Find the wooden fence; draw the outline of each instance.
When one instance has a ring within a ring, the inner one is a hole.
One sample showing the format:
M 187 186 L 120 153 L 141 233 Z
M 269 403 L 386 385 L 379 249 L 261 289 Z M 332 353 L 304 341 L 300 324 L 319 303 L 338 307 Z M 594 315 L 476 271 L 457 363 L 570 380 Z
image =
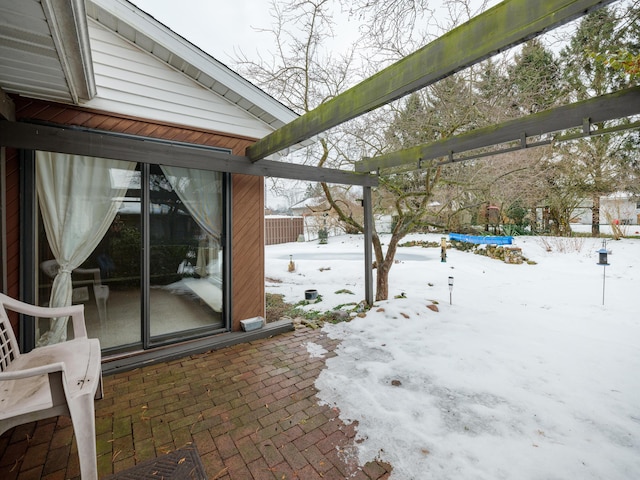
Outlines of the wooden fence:
M 265 217 L 265 245 L 285 243 L 298 241 L 299 236 L 304 234 L 304 221 L 303 217 L 283 217 L 276 216 L 272 217 Z

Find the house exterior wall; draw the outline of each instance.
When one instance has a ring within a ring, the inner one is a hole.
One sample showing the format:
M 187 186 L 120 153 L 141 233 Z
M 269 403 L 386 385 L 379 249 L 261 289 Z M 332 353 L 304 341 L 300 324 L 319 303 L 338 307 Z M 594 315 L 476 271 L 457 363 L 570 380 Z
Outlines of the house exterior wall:
M 613 221 L 617 221 L 621 224 L 628 225 L 636 225 L 640 224 L 640 199 L 629 195 L 619 194 L 606 197 L 602 197 L 600 206 L 602 217 L 602 221 L 606 222 L 609 216 Z
M 636 197 L 632 195 L 623 193 L 619 193 L 608 196 L 604 196 L 600 198 L 600 220 L 601 224 L 609 224 L 608 215 L 613 221 L 618 220 L 619 224 L 632 225 L 640 225 L 640 197 Z M 583 225 L 590 225 L 592 221 L 592 213 L 591 209 L 592 203 L 590 200 L 585 200 L 573 213 L 574 222 Z
M 265 315 L 264 226 L 264 180 L 260 177 L 244 175 L 234 175 L 232 185 L 233 194 L 232 205 L 232 230 L 233 240 L 232 256 L 233 274 L 232 282 L 233 302 L 233 318 L 234 330 L 238 330 L 240 326 L 240 320 Z
M 240 320 L 265 314 L 264 291 L 264 181 L 261 176 L 232 175 L 232 306 L 232 330 L 240 330 Z M 231 136 L 215 132 L 172 125 L 165 125 L 147 120 L 108 114 L 77 107 L 15 97 L 16 115 L 19 120 L 37 120 L 65 126 L 72 125 L 114 132 L 230 149 L 234 155 L 242 155 L 246 147 L 253 143 L 252 139 Z M 17 154 L 14 149 L 7 149 L 7 250 L 9 274 L 9 293 L 18 298 L 19 278 L 19 170 Z
M 244 110 L 206 89 L 179 71 L 175 70 L 90 18 L 89 25 L 94 69 L 98 96 L 83 105 L 88 108 L 158 121 L 164 124 L 177 124 L 254 138 L 261 138 L 272 131 L 263 123 Z

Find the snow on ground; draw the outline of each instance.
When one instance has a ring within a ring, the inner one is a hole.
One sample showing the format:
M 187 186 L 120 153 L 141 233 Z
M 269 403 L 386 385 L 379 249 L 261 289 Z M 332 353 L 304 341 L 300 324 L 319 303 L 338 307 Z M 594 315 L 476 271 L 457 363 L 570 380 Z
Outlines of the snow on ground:
M 325 348 L 320 345 L 316 344 L 312 342 L 309 342 L 304 345 L 309 353 L 310 357 L 315 358 L 323 358 L 326 353 L 328 353 L 328 352 Z
M 358 457 L 362 464 L 377 457 L 393 465 L 392 479 L 636 479 L 640 473 L 640 239 L 608 241 L 610 267 L 597 266 L 601 240 L 516 237 L 515 243 L 535 265 L 512 265 L 468 252 L 449 249 L 446 264 L 440 261 L 440 248 L 402 247 L 397 252 L 398 263 L 391 268 L 389 301 L 377 302 L 364 318 L 324 327 L 325 333 L 342 341 L 316 382 L 321 402 L 338 407 L 343 421 L 358 421 Z M 312 242 L 267 246 L 266 255 L 267 291 L 285 294 L 285 300 L 296 303 L 304 298 L 304 289 L 317 289 L 322 301 L 304 308 L 325 310 L 348 303 L 356 304 L 364 298 L 363 244 L 361 235 L 330 238 L 327 246 Z M 413 235 L 405 239 L 440 241 L 440 235 Z M 447 277 L 454 276 L 451 305 Z M 296 264 L 295 272 L 288 272 L 289 255 Z M 310 355 L 322 355 L 313 345 L 307 345 Z M 435 300 L 439 313 L 425 308 Z M 335 293 L 346 289 L 353 293 Z

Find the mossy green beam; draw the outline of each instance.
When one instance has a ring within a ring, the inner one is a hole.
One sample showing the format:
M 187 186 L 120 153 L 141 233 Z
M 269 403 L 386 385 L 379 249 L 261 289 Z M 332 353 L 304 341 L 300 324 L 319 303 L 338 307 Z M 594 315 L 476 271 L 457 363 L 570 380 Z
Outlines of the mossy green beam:
M 257 161 L 365 113 L 431 84 L 458 71 L 483 60 L 497 53 L 574 19 L 594 9 L 613 2 L 615 0 L 506 0 L 451 31 L 417 51 L 277 130 L 247 148 L 246 155 L 253 162 Z
M 546 110 L 538 113 L 499 124 L 477 129 L 461 135 L 367 159 L 356 163 L 355 172 L 371 172 L 396 167 L 414 164 L 418 169 L 420 162 L 461 153 L 518 140 L 526 142 L 527 138 L 584 126 L 586 121 L 588 136 L 590 125 L 619 118 L 640 114 L 640 87 L 632 87 L 620 91 L 567 105 Z M 522 146 L 527 147 L 525 142 Z
M 34 124 L 23 122 L 13 122 L 0 119 L 0 146 L 33 150 L 39 150 L 147 163 L 158 163 L 164 165 L 233 173 L 349 185 L 374 186 L 378 185 L 378 178 L 373 175 L 365 175 L 348 171 L 266 160 L 256 164 L 244 156 L 233 155 L 202 145 L 175 143 L 142 138 L 120 136 L 107 133 L 59 126 Z

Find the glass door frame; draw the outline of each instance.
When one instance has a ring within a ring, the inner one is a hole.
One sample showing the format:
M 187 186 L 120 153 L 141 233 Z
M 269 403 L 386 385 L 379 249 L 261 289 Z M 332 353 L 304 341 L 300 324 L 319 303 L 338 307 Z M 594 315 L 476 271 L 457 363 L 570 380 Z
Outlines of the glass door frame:
M 150 242 L 150 206 L 149 175 L 151 164 L 144 162 L 139 162 L 141 174 L 141 209 L 141 224 L 142 236 L 140 252 L 141 258 L 141 310 L 140 314 L 141 342 L 137 343 L 104 349 L 105 355 L 125 355 L 129 352 L 138 352 L 137 346 L 145 351 L 202 338 L 231 330 L 231 257 L 232 236 L 231 231 L 231 207 L 232 185 L 230 173 L 221 172 L 223 188 L 222 199 L 223 203 L 222 264 L 222 327 L 212 328 L 207 327 L 184 331 L 185 335 L 174 335 L 168 340 L 161 338 L 153 339 L 150 334 L 149 282 L 150 268 L 149 250 Z M 35 185 L 35 150 L 20 150 L 21 180 L 20 231 L 22 256 L 20 271 L 22 297 L 27 302 L 36 303 L 37 276 L 36 272 L 38 228 L 38 204 Z M 35 348 L 35 318 L 23 316 L 20 321 L 20 343 L 22 351 L 27 352 Z M 232 153 L 226 149 L 218 149 L 226 153 Z M 162 140 L 151 139 L 163 143 Z
M 142 240 L 141 257 L 142 270 L 141 301 L 142 330 L 141 334 L 143 349 L 147 350 L 230 331 L 231 327 L 231 305 L 230 301 L 231 269 L 231 240 L 230 210 L 231 202 L 231 175 L 227 173 L 222 173 L 223 230 L 221 243 L 222 247 L 222 313 L 223 326 L 217 328 L 203 327 L 191 330 L 185 330 L 185 335 L 176 334 L 151 336 L 150 283 L 151 276 L 150 259 L 151 237 L 151 207 L 150 176 L 151 164 L 145 163 L 140 164 L 141 172 L 141 185 L 146 186 L 141 192 L 141 212 L 146 212 L 141 217 Z
M 6 148 L 0 145 L 0 292 L 5 293 L 7 288 L 6 255 L 7 255 L 6 248 Z

